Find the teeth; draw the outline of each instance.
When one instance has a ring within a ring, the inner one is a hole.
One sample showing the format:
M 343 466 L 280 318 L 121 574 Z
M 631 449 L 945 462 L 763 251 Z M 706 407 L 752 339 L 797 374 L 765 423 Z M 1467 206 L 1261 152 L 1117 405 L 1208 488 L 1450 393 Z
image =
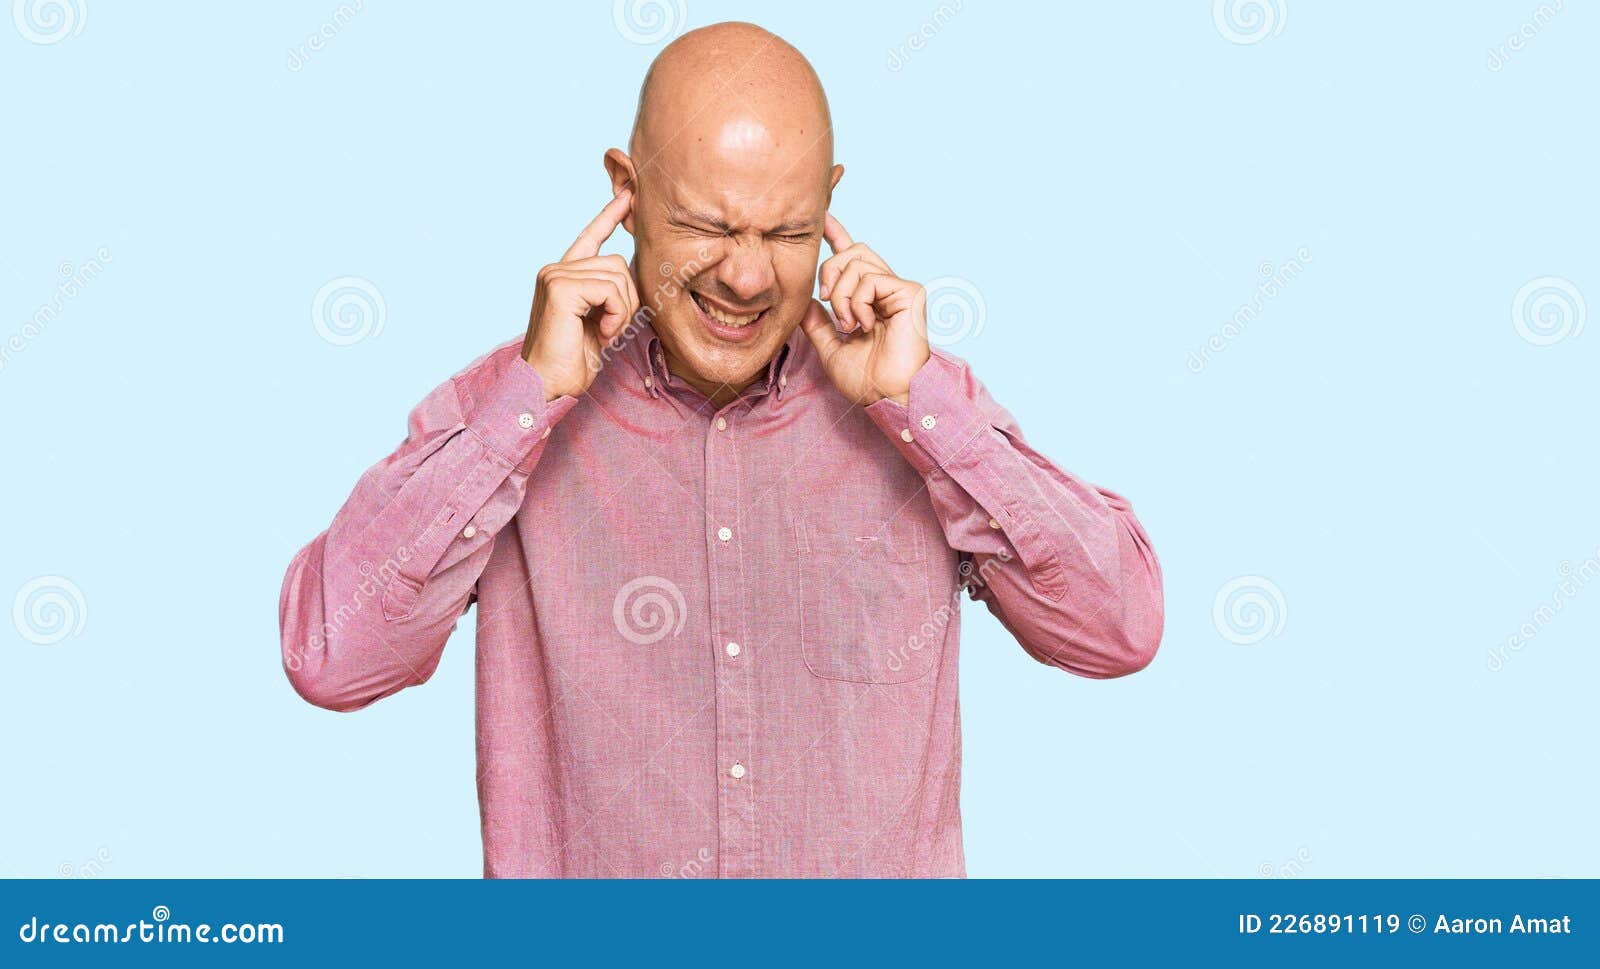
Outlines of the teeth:
M 745 315 L 737 315 L 725 313 L 717 308 L 697 299 L 697 304 L 706 311 L 708 315 L 722 324 L 734 327 L 743 327 L 753 322 L 759 317 L 760 313 Z

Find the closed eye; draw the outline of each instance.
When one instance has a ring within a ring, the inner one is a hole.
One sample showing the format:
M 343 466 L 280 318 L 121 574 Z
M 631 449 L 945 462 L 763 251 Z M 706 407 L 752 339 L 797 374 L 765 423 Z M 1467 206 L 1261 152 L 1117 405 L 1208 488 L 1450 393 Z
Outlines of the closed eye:
M 674 221 L 674 225 L 684 230 L 700 235 L 711 237 L 722 237 L 730 234 L 730 229 L 686 222 Z

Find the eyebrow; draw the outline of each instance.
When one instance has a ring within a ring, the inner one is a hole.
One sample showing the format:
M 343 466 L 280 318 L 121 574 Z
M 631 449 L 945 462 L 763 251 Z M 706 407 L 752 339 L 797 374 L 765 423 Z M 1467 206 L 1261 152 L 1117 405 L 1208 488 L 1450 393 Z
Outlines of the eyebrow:
M 705 226 L 727 234 L 734 233 L 734 227 L 724 219 L 695 210 L 684 208 L 673 203 L 669 203 L 670 218 L 678 223 L 693 223 Z M 767 234 L 788 234 L 809 233 L 815 229 L 815 220 L 810 218 L 787 220 L 767 230 Z

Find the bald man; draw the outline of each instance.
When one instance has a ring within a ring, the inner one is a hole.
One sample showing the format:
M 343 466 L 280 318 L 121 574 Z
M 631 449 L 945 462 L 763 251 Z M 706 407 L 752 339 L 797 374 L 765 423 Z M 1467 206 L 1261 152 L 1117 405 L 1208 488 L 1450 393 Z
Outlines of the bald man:
M 1034 450 L 961 360 L 928 346 L 924 291 L 850 234 L 829 207 L 845 168 L 834 163 L 828 104 L 815 72 L 795 48 L 751 24 L 721 24 L 688 33 L 664 49 L 645 78 L 629 149 L 604 153 L 612 198 L 559 260 L 539 270 L 526 334 L 486 354 L 429 395 L 412 413 L 405 442 L 365 474 L 330 526 L 291 562 L 280 599 L 284 665 L 297 692 L 319 707 L 352 711 L 429 678 L 458 619 L 475 600 L 478 782 L 486 876 L 962 876 L 957 615 L 962 592 L 985 604 L 1036 660 L 1090 678 L 1120 677 L 1147 665 L 1163 627 L 1160 567 L 1126 500 L 1077 479 Z M 634 260 L 598 253 L 619 225 L 634 238 Z M 325 822 L 357 830 L 361 819 L 332 813 Z

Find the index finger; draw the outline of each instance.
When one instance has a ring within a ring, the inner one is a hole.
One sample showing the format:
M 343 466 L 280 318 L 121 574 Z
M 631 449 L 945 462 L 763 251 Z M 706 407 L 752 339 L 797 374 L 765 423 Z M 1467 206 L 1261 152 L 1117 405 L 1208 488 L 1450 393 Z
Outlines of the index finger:
M 632 199 L 631 190 L 625 189 L 614 197 L 584 229 L 562 257 L 562 261 L 596 256 L 602 246 L 629 212 Z
M 825 215 L 824 236 L 831 249 L 836 254 L 854 244 L 852 239 L 839 221 L 830 212 Z

